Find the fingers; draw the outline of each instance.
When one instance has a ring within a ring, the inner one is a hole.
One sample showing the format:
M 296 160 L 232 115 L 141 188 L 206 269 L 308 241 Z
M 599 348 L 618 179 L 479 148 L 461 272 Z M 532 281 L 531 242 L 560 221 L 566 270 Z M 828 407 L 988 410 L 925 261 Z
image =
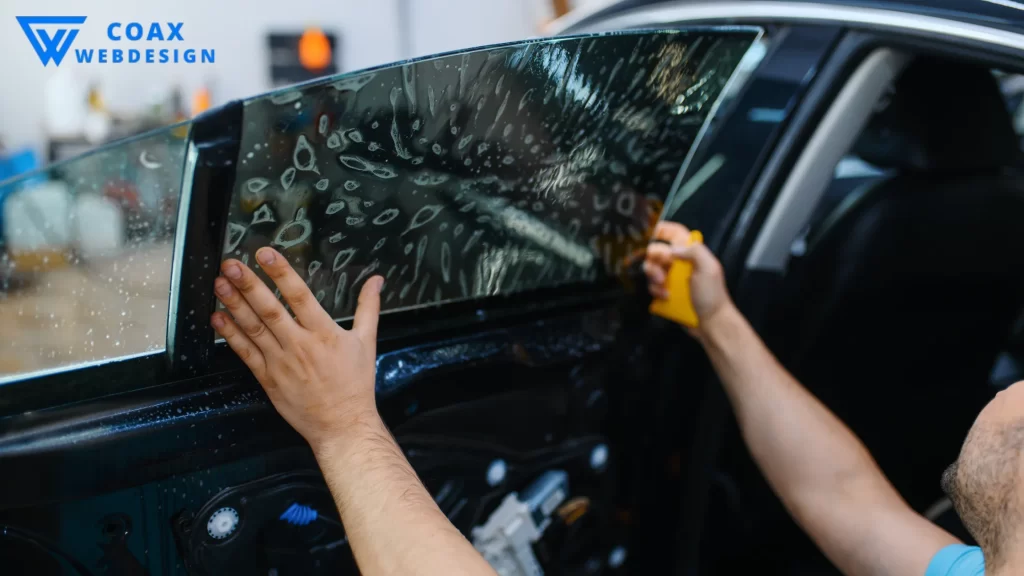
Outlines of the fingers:
M 260 381 L 265 369 L 265 358 L 260 350 L 228 315 L 222 312 L 215 312 L 211 318 L 211 324 L 217 333 L 224 338 L 229 346 L 241 359 Z
M 649 283 L 659 285 L 663 284 L 665 282 L 667 273 L 666 267 L 660 265 L 649 260 L 644 262 L 643 266 L 643 270 L 647 278 Z
M 676 258 L 673 252 L 674 248 L 690 244 L 690 232 L 686 227 L 676 223 L 662 221 L 656 227 L 654 233 L 654 240 L 661 240 L 661 242 L 652 242 L 647 248 L 644 270 L 651 282 L 658 283 L 663 282 L 667 270 Z
M 374 276 L 364 283 L 359 296 L 357 308 L 355 312 L 352 331 L 356 333 L 364 343 L 375 343 L 380 309 L 380 293 L 384 280 L 382 276 Z
M 649 292 L 653 298 L 660 299 L 669 299 L 669 293 L 663 284 L 659 284 L 649 283 L 648 288 Z
M 223 262 L 221 266 L 222 273 L 239 292 L 253 312 L 283 347 L 294 341 L 300 330 L 298 325 L 266 285 L 255 274 L 252 270 L 237 260 L 230 259 Z M 246 332 L 252 339 L 252 335 L 242 320 L 235 316 L 236 319 Z
M 647 255 L 643 267 L 644 272 L 648 280 L 648 289 L 653 297 L 667 299 L 669 294 L 665 286 L 669 269 L 675 260 L 685 260 L 693 263 L 695 271 L 715 271 L 719 266 L 717 259 L 703 243 L 691 241 L 690 232 L 685 226 L 670 222 L 660 222 L 655 230 L 655 239 L 664 241 L 651 243 L 647 248 Z
M 673 247 L 667 244 L 661 243 L 653 243 L 648 246 L 647 251 L 647 256 L 646 261 L 654 264 L 658 266 L 666 267 L 670 266 L 674 259 L 673 251 Z
M 647 251 L 647 257 L 643 264 L 643 270 L 648 280 L 648 290 L 653 298 L 668 299 L 668 292 L 664 286 L 667 276 L 668 270 L 673 260 L 672 251 L 668 244 L 660 243 L 653 243 L 648 246 Z
M 668 243 L 674 246 L 688 244 L 690 236 L 690 230 L 681 224 L 667 221 L 661 221 L 655 227 L 653 234 L 653 240 L 660 240 Z
M 217 297 L 230 312 L 234 320 L 231 324 L 239 328 L 247 340 L 258 346 L 261 351 L 268 353 L 281 349 L 281 345 L 265 324 L 253 310 L 240 292 L 224 277 L 215 278 L 214 289 Z
M 305 283 L 282 255 L 272 248 L 266 247 L 256 251 L 256 258 L 260 263 L 263 269 L 275 283 L 281 294 L 302 326 L 313 331 L 329 330 L 336 326 L 334 320 L 321 306 Z
M 678 259 L 692 261 L 695 270 L 712 270 L 720 265 L 711 251 L 702 243 L 695 243 L 690 245 L 677 247 L 672 248 L 672 256 Z

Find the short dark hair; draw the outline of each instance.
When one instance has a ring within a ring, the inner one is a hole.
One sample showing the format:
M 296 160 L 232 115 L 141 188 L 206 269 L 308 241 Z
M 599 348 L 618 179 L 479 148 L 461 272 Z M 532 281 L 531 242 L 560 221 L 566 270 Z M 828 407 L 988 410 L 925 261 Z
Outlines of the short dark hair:
M 1019 485 L 1021 451 L 1024 447 L 1024 421 L 1008 425 L 993 425 L 975 424 L 967 436 L 957 461 L 947 468 L 942 477 L 942 488 L 950 498 L 964 525 L 983 550 L 989 570 L 999 567 L 1003 551 L 1013 548 L 1014 543 L 1008 541 L 1015 533 L 1021 520 Z

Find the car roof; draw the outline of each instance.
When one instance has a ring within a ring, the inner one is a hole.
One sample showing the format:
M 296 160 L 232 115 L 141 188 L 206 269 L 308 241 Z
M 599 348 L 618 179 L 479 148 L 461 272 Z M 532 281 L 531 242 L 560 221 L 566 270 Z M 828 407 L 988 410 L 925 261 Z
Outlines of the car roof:
M 889 10 L 903 13 L 945 18 L 1024 33 L 1024 0 L 784 0 L 778 4 L 855 7 Z M 637 0 L 603 1 L 597 0 L 590 9 L 585 9 L 576 14 L 570 13 L 571 26 L 585 25 L 615 14 L 639 8 L 657 6 L 715 4 L 714 0 Z M 752 2 L 766 3 L 762 0 L 740 0 Z

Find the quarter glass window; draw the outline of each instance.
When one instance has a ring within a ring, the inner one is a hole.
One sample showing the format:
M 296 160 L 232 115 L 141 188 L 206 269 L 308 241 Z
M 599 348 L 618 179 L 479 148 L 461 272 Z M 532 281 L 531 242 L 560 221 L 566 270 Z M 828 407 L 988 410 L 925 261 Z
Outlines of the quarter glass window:
M 188 129 L 188 124 L 182 124 L 118 143 L 0 185 L 3 212 L 0 251 L 0 378 L 8 376 L 164 350 L 172 249 Z

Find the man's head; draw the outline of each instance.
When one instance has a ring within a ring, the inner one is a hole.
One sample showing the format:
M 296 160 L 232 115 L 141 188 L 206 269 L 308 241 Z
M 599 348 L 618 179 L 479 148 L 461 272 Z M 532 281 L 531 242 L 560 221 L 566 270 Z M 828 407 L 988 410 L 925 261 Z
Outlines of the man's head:
M 942 486 L 952 501 L 965 526 L 984 551 L 987 565 L 991 569 L 997 567 L 1016 547 L 1018 535 L 1024 533 L 1024 440 L 1024 382 L 1018 382 L 1000 393 L 982 410 L 968 434 L 957 460 L 943 473 Z

